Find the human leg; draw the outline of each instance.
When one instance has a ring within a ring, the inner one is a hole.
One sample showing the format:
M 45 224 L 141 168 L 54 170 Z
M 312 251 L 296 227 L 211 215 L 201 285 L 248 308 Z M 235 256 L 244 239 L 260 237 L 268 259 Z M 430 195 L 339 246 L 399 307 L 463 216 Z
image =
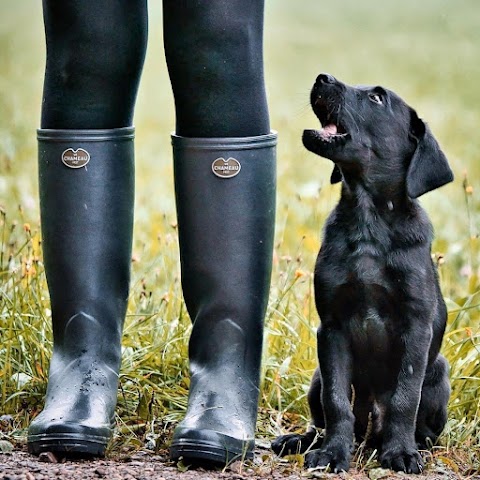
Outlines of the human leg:
M 265 90 L 263 60 L 263 34 L 264 0 L 214 0 L 206 2 L 163 0 L 164 42 L 167 63 L 175 99 L 176 115 L 176 134 L 185 137 L 241 137 L 256 136 L 270 133 L 268 110 Z
M 52 451 L 81 455 L 103 455 L 111 434 L 117 395 L 122 330 L 128 296 L 133 220 L 134 161 L 132 120 L 134 103 L 145 50 L 146 36 L 146 2 L 142 0 L 127 3 L 108 0 L 93 2 L 44 0 L 44 10 L 47 45 L 47 58 L 42 115 L 42 129 L 38 131 L 39 149 L 39 179 L 43 254 L 51 302 L 54 344 L 44 411 L 34 419 L 29 429 L 28 447 L 31 454 Z
M 252 457 L 259 390 L 259 378 L 264 319 L 270 282 L 275 210 L 275 153 L 276 135 L 269 132 L 269 120 L 264 86 L 262 41 L 263 29 L 263 0 L 216 0 L 206 3 L 164 0 L 164 31 L 166 56 L 176 104 L 176 134 L 172 136 L 183 292 L 193 326 L 189 347 L 191 377 L 188 409 L 185 418 L 176 429 L 171 446 L 171 458 L 203 462 L 228 463 L 236 458 Z
M 46 129 L 108 129 L 132 126 L 136 96 L 146 50 L 147 34 L 147 0 L 120 1 L 116 0 L 101 0 L 89 3 L 78 0 L 43 0 L 43 5 L 47 53 L 41 119 L 41 128 Z

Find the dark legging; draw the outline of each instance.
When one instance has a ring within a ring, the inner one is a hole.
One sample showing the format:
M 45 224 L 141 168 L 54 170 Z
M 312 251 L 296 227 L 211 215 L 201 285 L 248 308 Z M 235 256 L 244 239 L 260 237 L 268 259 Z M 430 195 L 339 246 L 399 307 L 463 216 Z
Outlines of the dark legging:
M 176 134 L 188 137 L 239 137 L 261 135 L 269 132 L 269 120 L 264 86 L 262 48 L 264 0 L 164 0 L 163 4 L 165 52 L 176 106 Z M 124 127 L 132 125 L 135 101 L 147 45 L 147 0 L 98 0 L 94 2 L 82 0 L 43 0 L 47 48 L 47 57 L 41 127 L 55 129 L 95 129 Z

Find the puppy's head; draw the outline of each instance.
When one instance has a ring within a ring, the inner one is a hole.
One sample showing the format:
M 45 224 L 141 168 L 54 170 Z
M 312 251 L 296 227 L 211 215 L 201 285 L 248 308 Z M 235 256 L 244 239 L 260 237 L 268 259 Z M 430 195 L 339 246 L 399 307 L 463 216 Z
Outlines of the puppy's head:
M 437 188 L 453 180 L 453 175 L 446 158 L 428 127 L 406 103 L 396 93 L 379 86 L 348 86 L 329 74 L 319 74 L 310 94 L 311 105 L 322 126 L 322 130 L 304 130 L 303 143 L 307 149 L 334 162 L 335 166 L 331 179 L 332 183 L 340 182 L 343 176 L 364 180 L 377 186 L 383 185 L 391 191 L 405 190 L 411 198 L 415 198 L 429 191 Z

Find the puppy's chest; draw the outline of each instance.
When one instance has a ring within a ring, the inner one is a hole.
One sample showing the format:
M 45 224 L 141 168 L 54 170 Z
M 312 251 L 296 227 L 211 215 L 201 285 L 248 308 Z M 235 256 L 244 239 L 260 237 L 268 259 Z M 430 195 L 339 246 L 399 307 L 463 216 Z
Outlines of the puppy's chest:
M 338 276 L 339 282 L 332 286 L 327 318 L 348 334 L 355 357 L 363 358 L 373 358 L 385 360 L 390 357 L 391 353 L 395 348 L 394 344 L 404 326 L 404 313 L 405 306 L 402 301 L 401 290 L 397 284 L 395 272 L 387 268 L 387 260 L 384 256 L 361 253 L 361 247 L 357 252 L 346 257 L 342 273 Z
M 388 290 L 394 289 L 397 276 L 391 260 L 393 255 L 392 249 L 391 240 L 387 232 L 383 231 L 370 231 L 364 228 L 363 231 L 345 233 L 341 237 L 333 240 L 334 246 L 330 240 L 330 246 L 334 252 L 332 260 L 342 272 L 344 277 L 348 277 L 348 281 L 357 283 L 359 287 L 363 288 L 372 285 L 381 285 Z
M 376 246 L 369 244 L 355 246 L 357 247 L 354 250 L 345 256 L 345 273 L 351 281 L 355 281 L 360 286 L 376 285 L 379 283 L 386 286 L 389 282 L 386 274 L 387 256 L 379 253 Z
M 345 237 L 341 240 L 337 238 L 334 246 L 330 245 L 331 255 L 320 255 L 317 266 L 317 275 L 316 282 L 318 289 L 327 294 L 323 296 L 330 317 L 343 324 L 343 328 L 351 329 L 356 335 L 373 337 L 387 335 L 387 330 L 391 330 L 399 321 L 404 304 L 403 286 L 405 282 L 405 271 L 396 269 L 392 262 L 392 258 L 395 254 L 391 252 L 388 238 L 383 241 L 372 238 L 360 238 L 355 241 Z
M 382 256 L 364 255 L 348 255 L 343 266 L 343 271 L 339 278 L 343 278 L 344 282 L 339 282 L 333 289 L 334 294 L 333 308 L 336 309 L 339 302 L 345 302 L 349 307 L 346 314 L 342 316 L 344 321 L 349 321 L 367 328 L 371 325 L 376 328 L 388 322 L 395 321 L 402 306 L 403 297 L 400 279 L 400 273 L 388 266 L 388 259 Z

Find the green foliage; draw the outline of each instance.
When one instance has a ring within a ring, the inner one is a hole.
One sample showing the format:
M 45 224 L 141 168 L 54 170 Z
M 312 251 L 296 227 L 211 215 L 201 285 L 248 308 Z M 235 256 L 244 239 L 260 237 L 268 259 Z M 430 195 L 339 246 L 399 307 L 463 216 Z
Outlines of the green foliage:
M 306 152 L 300 142 L 301 130 L 318 125 L 308 106 L 308 90 L 319 71 L 328 71 L 349 83 L 380 83 L 400 93 L 427 119 L 449 158 L 457 178 L 454 183 L 421 199 L 437 229 L 433 248 L 449 310 L 449 323 L 442 351 L 451 364 L 452 392 L 448 425 L 442 437 L 442 448 L 434 454 L 472 474 L 480 470 L 480 257 L 479 218 L 480 96 L 480 31 L 476 22 L 474 0 L 451 2 L 440 0 L 388 2 L 379 6 L 374 0 L 333 2 L 275 0 L 267 3 L 265 54 L 272 126 L 279 131 L 277 228 L 271 295 L 267 314 L 259 424 L 259 435 L 269 436 L 304 426 L 308 420 L 306 393 L 315 364 L 315 333 L 318 322 L 313 296 L 312 273 L 323 222 L 338 198 L 338 187 L 329 186 L 330 163 Z M 173 105 L 162 51 L 160 5 L 150 1 L 150 45 L 137 105 L 137 179 L 135 241 L 132 265 L 133 279 L 124 335 L 117 435 L 111 449 L 140 446 L 146 438 L 154 438 L 158 448 L 168 442 L 170 428 L 181 418 L 186 406 L 188 386 L 187 348 L 190 324 L 181 296 L 169 134 L 173 127 Z M 22 436 L 31 417 L 41 410 L 52 344 L 48 295 L 42 260 L 35 172 L 35 135 L 40 111 L 44 53 L 40 2 L 6 0 L 0 25 L 0 327 L 0 413 L 14 415 L 14 433 Z M 360 464 L 371 465 L 371 453 L 360 451 Z

